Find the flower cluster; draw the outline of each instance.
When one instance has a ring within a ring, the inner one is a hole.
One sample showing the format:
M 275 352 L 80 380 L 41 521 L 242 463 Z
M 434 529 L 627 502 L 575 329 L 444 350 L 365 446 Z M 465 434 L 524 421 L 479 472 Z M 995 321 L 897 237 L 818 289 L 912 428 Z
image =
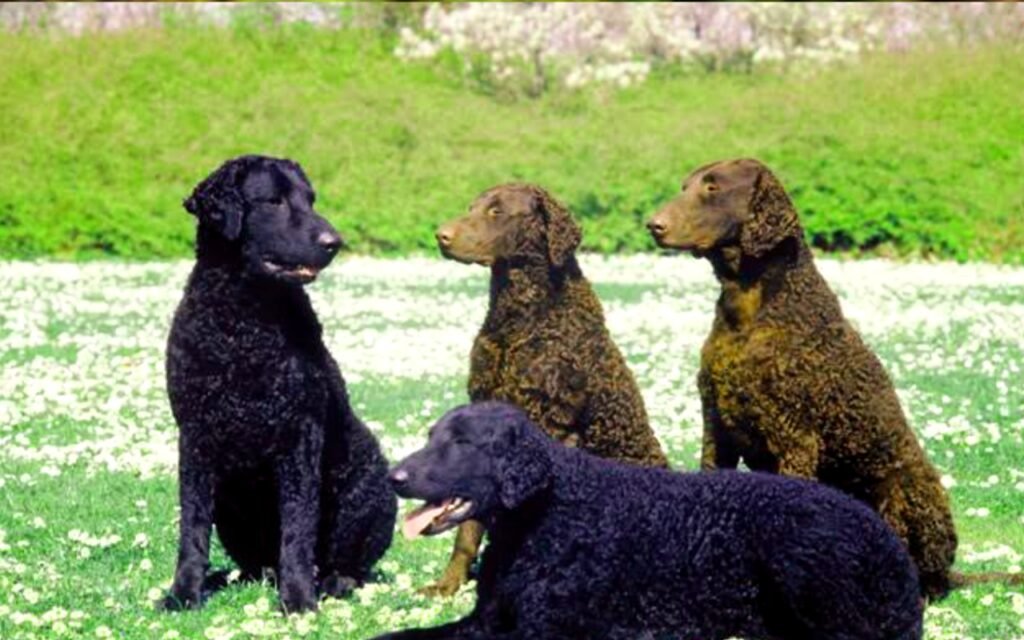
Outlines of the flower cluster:
M 506 4 L 433 4 L 424 14 L 420 28 L 404 27 L 396 53 L 400 58 L 413 59 L 433 57 L 447 47 L 466 56 L 483 55 L 489 63 L 491 79 L 500 83 L 521 74 L 533 75 L 532 86 L 539 86 L 557 76 L 570 88 L 596 82 L 624 86 L 643 80 L 654 64 L 683 64 L 713 70 L 736 68 L 749 70 L 754 66 L 772 63 L 786 66 L 842 60 L 869 50 L 906 50 L 920 41 L 942 39 L 961 43 L 1024 34 L 1024 7 L 991 7 L 972 3 L 847 5 L 836 3 L 642 3 L 628 4 L 552 3 Z

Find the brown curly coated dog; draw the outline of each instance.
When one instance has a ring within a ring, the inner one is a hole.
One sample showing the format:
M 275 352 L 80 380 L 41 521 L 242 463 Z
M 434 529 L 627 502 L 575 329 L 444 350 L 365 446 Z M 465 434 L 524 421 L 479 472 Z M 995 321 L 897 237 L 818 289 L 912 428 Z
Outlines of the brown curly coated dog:
M 526 184 L 507 184 L 488 189 L 473 202 L 467 215 L 441 226 L 436 235 L 441 252 L 449 259 L 491 267 L 490 303 L 485 322 L 473 345 L 468 390 L 471 401 L 498 400 L 518 405 L 552 437 L 568 445 L 578 446 L 598 456 L 651 466 L 667 466 L 667 460 L 650 426 L 640 392 L 624 359 L 606 330 L 602 308 L 573 255 L 582 234 L 567 210 L 540 187 Z M 452 595 L 468 578 L 469 569 L 477 553 L 483 529 L 476 522 L 460 525 L 453 554 L 441 580 L 425 591 L 438 595 Z
M 735 468 L 741 458 L 752 469 L 818 479 L 870 503 L 906 542 L 919 570 L 923 595 L 933 600 L 948 593 L 957 540 L 948 499 L 940 480 L 907 423 L 892 384 L 880 362 L 841 313 L 839 302 L 816 268 L 791 201 L 771 171 L 757 160 L 741 159 L 704 165 L 684 180 L 682 192 L 655 215 L 648 226 L 659 246 L 690 251 L 709 260 L 722 287 L 712 331 L 703 348 L 698 382 L 704 411 L 702 469 Z

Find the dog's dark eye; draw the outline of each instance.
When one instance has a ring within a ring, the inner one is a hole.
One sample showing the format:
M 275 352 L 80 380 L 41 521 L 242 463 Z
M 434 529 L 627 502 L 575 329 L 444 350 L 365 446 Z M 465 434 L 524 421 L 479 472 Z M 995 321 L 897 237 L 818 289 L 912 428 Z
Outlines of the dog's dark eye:
M 489 207 L 486 213 L 489 217 L 495 217 L 499 215 L 501 211 L 495 206 Z
M 268 197 L 260 198 L 259 201 L 274 206 L 282 206 L 284 203 L 284 198 L 280 196 L 272 196 Z
M 705 183 L 705 191 L 708 193 L 712 193 L 718 191 L 719 189 L 718 185 L 712 182 Z

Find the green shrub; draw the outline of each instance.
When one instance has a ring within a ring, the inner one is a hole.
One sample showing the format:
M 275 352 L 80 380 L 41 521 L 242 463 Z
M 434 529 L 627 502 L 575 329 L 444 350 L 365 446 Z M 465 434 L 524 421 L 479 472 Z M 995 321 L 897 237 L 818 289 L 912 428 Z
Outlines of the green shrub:
M 658 71 L 643 85 L 625 90 L 550 91 L 532 101 L 488 91 L 485 77 L 467 79 L 449 58 L 405 64 L 392 57 L 394 40 L 377 29 L 332 31 L 296 26 L 269 29 L 243 22 L 227 30 L 183 24 L 163 29 L 69 37 L 6 33 L 0 48 L 0 258 L 84 258 L 106 256 L 139 259 L 188 256 L 194 224 L 179 205 L 193 185 L 227 157 L 251 151 L 291 157 L 303 163 L 320 194 L 319 207 L 340 228 L 355 251 L 392 254 L 434 250 L 432 232 L 439 222 L 460 213 L 478 192 L 502 180 L 530 180 L 544 185 L 571 207 L 585 224 L 585 248 L 605 252 L 653 250 L 642 222 L 677 190 L 684 173 L 707 161 L 741 154 L 761 158 L 776 170 L 794 197 L 814 245 L 830 250 L 1024 262 L 1023 119 L 1018 78 L 1024 75 L 1024 55 L 1014 46 L 882 56 L 812 76 Z

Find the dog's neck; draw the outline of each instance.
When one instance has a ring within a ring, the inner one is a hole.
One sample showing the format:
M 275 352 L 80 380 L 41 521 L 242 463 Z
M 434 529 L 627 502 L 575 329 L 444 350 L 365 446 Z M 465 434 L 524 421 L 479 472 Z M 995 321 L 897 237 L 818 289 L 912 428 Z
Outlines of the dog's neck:
M 254 275 L 247 271 L 245 257 L 239 244 L 227 241 L 217 231 L 200 226 L 197 235 L 196 250 L 197 260 L 190 281 L 204 281 L 204 286 L 192 289 L 201 290 L 218 297 L 230 297 L 235 303 L 231 305 L 217 305 L 220 310 L 232 309 L 242 316 L 280 327 L 300 342 L 308 342 L 313 348 L 321 343 L 322 329 L 308 296 L 302 285 L 278 281 L 267 277 Z
M 580 489 L 594 473 L 603 473 L 600 467 L 609 462 L 587 453 L 580 449 L 564 446 L 538 431 L 534 435 L 537 439 L 527 445 L 539 447 L 550 465 L 550 475 L 543 487 L 512 509 L 502 509 L 493 517 L 484 523 L 491 543 L 504 546 L 506 551 L 517 548 L 555 510 L 576 507 L 581 500 L 588 500 L 585 493 L 581 494 Z
M 827 289 L 813 262 L 813 256 L 803 238 L 787 238 L 765 254 L 757 257 L 743 253 L 739 247 L 725 247 L 713 250 L 707 256 L 721 285 L 721 292 L 717 305 L 718 317 L 733 329 L 741 330 L 748 327 L 758 320 L 773 315 L 773 309 L 797 304 L 815 312 L 828 311 L 834 306 L 838 309 L 835 299 L 799 302 L 804 296 L 818 296 Z M 790 315 L 785 309 L 778 309 L 783 317 Z
M 555 267 L 547 263 L 532 262 L 500 261 L 491 267 L 490 302 L 483 329 L 492 334 L 518 333 L 526 325 L 534 323 L 550 308 L 555 305 L 571 281 L 580 279 L 582 275 L 575 257 L 571 256 L 563 266 Z

